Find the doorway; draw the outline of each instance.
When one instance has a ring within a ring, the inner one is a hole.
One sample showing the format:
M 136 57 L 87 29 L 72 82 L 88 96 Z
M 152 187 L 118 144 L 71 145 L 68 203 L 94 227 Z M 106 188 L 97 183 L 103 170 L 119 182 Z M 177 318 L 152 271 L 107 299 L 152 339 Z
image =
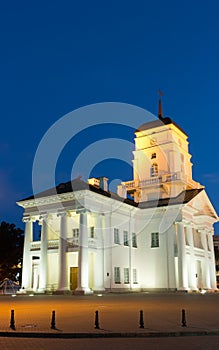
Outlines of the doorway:
M 70 290 L 75 290 L 77 288 L 78 284 L 78 267 L 70 267 Z

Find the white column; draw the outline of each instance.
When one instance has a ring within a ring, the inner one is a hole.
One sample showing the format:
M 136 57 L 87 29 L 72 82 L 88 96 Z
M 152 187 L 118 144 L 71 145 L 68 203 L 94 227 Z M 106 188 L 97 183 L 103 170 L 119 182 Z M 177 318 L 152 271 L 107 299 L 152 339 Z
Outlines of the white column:
M 77 292 L 79 293 L 86 294 L 91 292 L 88 285 L 88 233 L 87 216 L 87 212 L 84 210 L 80 212 L 79 235 L 79 243 L 78 264 L 78 286 L 76 290 L 76 294 Z
M 190 223 L 186 225 L 186 231 L 188 239 L 190 252 L 190 259 L 188 272 L 189 282 L 189 287 L 191 290 L 195 290 L 199 289 L 197 287 L 196 268 L 196 264 L 194 250 L 194 243 L 193 234 L 193 230 L 192 223 L 191 225 Z
M 113 276 L 112 267 L 112 255 L 113 235 L 111 225 L 111 213 L 108 213 L 104 215 L 104 284 L 105 288 L 110 289 L 111 289 Z
M 175 263 L 174 247 L 175 231 L 175 226 L 173 223 L 165 233 L 167 236 L 166 240 L 167 258 L 167 271 L 168 283 L 167 288 L 170 289 L 176 289 L 176 282 Z
M 33 291 L 36 292 L 38 287 L 38 264 L 33 264 Z
M 185 241 L 184 226 L 183 222 L 179 222 L 177 223 L 178 243 L 178 282 L 179 283 L 178 288 L 180 290 L 187 290 L 188 288 L 188 274 L 186 256 L 186 248 Z
M 210 278 L 211 288 L 215 290 L 217 289 L 216 277 L 216 273 L 215 256 L 214 251 L 213 236 L 211 232 L 207 234 L 209 235 L 209 237 L 210 259 L 210 266 L 209 264 L 210 270 Z
M 32 241 L 33 237 L 33 228 L 31 218 L 30 218 L 22 220 L 25 222 L 24 247 L 23 254 L 22 280 L 22 289 L 24 289 L 24 291 L 33 289 L 32 288 L 32 283 L 31 279 L 32 275 L 32 261 L 30 251 L 31 246 L 30 242 Z
M 135 209 L 133 214 L 133 210 L 131 210 L 129 217 L 129 230 L 128 234 L 129 246 L 129 277 L 130 289 L 131 291 L 134 285 L 135 288 L 135 285 L 133 283 L 133 267 L 135 267 L 136 269 L 135 263 L 136 259 L 134 259 L 135 255 L 134 251 L 135 249 L 132 245 L 132 234 L 135 233 L 136 235 L 137 245 L 138 247 L 138 236 L 136 231 L 135 222 Z M 134 265 L 133 263 L 134 261 Z
M 41 226 L 41 243 L 40 260 L 40 264 L 39 283 L 39 287 L 38 292 L 45 292 L 47 283 L 47 254 L 48 234 L 48 227 L 47 216 L 44 216 L 40 218 L 42 219 Z
M 59 244 L 59 261 L 58 282 L 58 291 L 64 291 L 69 290 L 68 286 L 67 265 L 67 240 L 66 242 L 67 236 L 67 217 L 68 219 L 67 213 L 61 213 L 60 215 L 59 213 L 60 219 L 60 223 Z
M 102 216 L 98 213 L 95 217 L 95 224 L 96 244 L 96 249 L 94 267 L 94 290 L 99 291 L 101 291 L 105 290 L 104 285 L 104 266 L 103 245 L 103 237 L 102 220 Z
M 203 272 L 203 288 L 207 289 L 211 289 L 210 278 L 210 269 L 208 255 L 208 248 L 207 237 L 207 233 L 205 229 L 204 229 L 199 230 L 199 231 L 201 235 L 201 240 L 204 251 L 204 257 Z

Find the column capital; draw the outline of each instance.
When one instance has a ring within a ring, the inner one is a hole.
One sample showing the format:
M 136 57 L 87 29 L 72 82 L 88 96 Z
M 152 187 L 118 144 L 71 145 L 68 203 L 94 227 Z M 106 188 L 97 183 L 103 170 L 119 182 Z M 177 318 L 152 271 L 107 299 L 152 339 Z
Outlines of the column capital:
M 81 208 L 76 210 L 76 214 L 86 214 L 90 212 L 88 209 L 85 208 Z
M 67 212 L 65 211 L 61 211 L 56 214 L 58 218 L 59 217 L 63 217 L 67 215 Z
M 23 217 L 22 222 L 26 223 L 29 222 L 35 222 L 36 220 L 36 218 L 34 217 L 29 216 L 27 217 Z
M 40 213 L 39 217 L 39 221 L 41 221 L 48 218 L 48 213 L 47 212 L 44 212 Z

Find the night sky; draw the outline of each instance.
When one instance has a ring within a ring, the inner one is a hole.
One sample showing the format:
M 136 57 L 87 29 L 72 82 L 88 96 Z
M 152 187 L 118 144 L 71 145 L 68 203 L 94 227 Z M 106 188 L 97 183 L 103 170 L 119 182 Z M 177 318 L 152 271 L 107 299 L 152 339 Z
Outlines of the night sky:
M 164 92 L 163 101 L 164 114 L 171 117 L 189 136 L 193 165 L 193 178 L 206 186 L 207 193 L 219 213 L 219 172 L 218 149 L 219 107 L 219 28 L 218 19 L 219 5 L 218 1 L 186 1 L 180 2 L 172 0 L 162 1 L 118 1 L 95 0 L 77 1 L 17 1 L 1 2 L 0 20 L 1 48 L 0 63 L 1 128 L 0 150 L 1 163 L 0 172 L 0 220 L 13 222 L 22 227 L 22 209 L 16 206 L 15 202 L 32 194 L 32 166 L 35 153 L 39 143 L 45 133 L 56 121 L 67 113 L 80 107 L 95 103 L 110 101 L 128 103 L 144 108 L 157 115 L 158 88 Z M 109 135 L 109 128 L 90 129 L 77 137 L 77 148 L 71 141 L 64 149 L 57 165 L 56 178 L 58 183 L 70 180 L 72 166 L 77 152 L 81 152 L 86 146 Z M 108 160 L 96 165 L 90 174 L 94 176 L 106 175 L 112 181 L 116 178 L 124 180 L 132 179 L 131 169 L 124 162 Z M 110 133 L 115 137 L 120 137 L 120 131 L 131 142 L 134 138 L 133 129 L 114 130 L 112 125 Z

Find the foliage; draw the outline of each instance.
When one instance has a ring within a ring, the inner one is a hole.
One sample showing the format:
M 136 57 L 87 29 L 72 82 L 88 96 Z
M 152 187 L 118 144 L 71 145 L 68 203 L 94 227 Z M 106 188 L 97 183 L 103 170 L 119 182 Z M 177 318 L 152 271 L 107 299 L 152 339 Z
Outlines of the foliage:
M 23 251 L 24 235 L 24 231 L 19 228 L 16 228 L 15 224 L 5 223 L 7 222 L 2 221 L 0 225 L 0 280 L 7 278 L 14 280 L 19 280 L 20 283 L 21 275 L 21 267 Z M 18 275 L 19 273 L 19 277 L 17 277 Z

